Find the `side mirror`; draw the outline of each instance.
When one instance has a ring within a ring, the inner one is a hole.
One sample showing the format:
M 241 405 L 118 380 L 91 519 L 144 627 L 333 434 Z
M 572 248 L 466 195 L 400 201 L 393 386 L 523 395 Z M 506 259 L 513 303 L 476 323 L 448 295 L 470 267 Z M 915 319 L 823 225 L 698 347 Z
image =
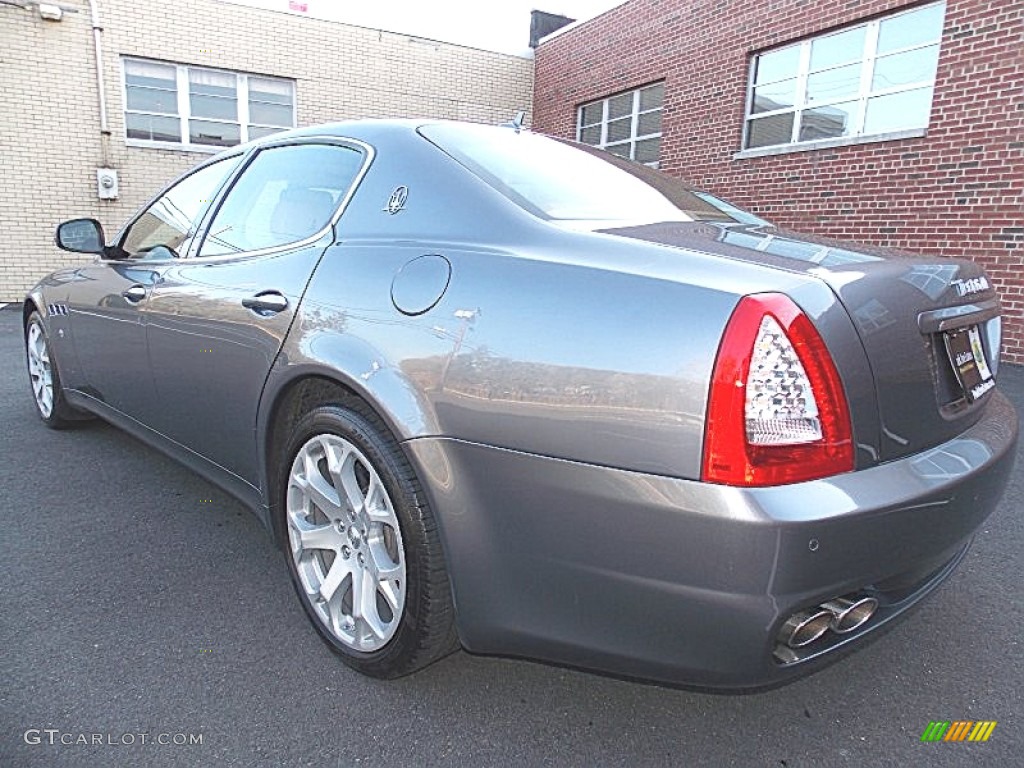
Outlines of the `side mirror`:
M 56 228 L 55 243 L 61 249 L 72 252 L 105 255 L 105 239 L 101 224 L 94 219 L 88 218 L 70 220 L 62 223 Z

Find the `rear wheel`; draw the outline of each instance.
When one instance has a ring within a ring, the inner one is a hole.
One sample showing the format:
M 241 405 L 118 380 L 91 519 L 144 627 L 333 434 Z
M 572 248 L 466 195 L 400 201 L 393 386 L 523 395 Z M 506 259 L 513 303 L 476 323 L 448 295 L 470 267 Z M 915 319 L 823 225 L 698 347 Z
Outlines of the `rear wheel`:
M 352 668 L 373 677 L 390 678 L 414 672 L 456 648 L 452 603 L 434 516 L 403 452 L 378 418 L 360 403 L 317 407 L 298 422 L 289 440 L 282 486 L 285 542 L 293 582 L 307 613 L 324 640 Z
M 41 318 L 38 312 L 32 312 L 25 329 L 26 356 L 29 376 L 37 412 L 44 423 L 50 428 L 59 429 L 65 428 L 82 419 L 84 415 L 69 405 L 65 400 L 56 363 L 52 357 L 49 341 Z

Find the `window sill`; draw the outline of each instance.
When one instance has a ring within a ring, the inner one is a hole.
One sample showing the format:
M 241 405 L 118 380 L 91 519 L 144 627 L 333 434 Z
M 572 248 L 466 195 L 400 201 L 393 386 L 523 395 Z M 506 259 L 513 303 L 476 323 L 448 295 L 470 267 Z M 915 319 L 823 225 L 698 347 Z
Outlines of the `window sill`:
M 733 155 L 733 160 L 739 160 L 759 157 L 770 156 L 863 144 L 883 142 L 924 137 L 927 133 L 926 127 L 879 134 L 860 136 L 844 137 L 791 144 L 755 148 L 739 151 Z
M 178 143 L 152 141 L 133 139 L 126 139 L 126 146 L 135 148 L 158 149 L 189 153 L 210 154 L 216 154 L 234 147 L 229 147 L 198 145 L 186 145 Z

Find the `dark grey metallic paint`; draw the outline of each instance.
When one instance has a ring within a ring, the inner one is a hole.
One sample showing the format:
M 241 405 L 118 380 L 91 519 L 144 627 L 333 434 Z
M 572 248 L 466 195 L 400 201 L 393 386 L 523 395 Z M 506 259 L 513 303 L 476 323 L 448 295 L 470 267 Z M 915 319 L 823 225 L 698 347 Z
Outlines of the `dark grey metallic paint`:
M 876 629 L 930 591 L 951 569 L 1002 492 L 1017 436 L 1016 415 L 998 391 L 967 407 L 951 410 L 937 355 L 918 323 L 988 321 L 999 309 L 991 290 L 965 300 L 950 290 L 950 279 L 981 274 L 972 263 L 905 259 L 784 236 L 768 228 L 672 224 L 581 232 L 533 217 L 417 134 L 413 123 L 350 123 L 290 133 L 285 142 L 337 135 L 373 148 L 355 193 L 321 237 L 270 253 L 140 264 L 104 261 L 55 273 L 35 287 L 27 300 L 44 314 L 69 399 L 161 448 L 245 500 L 273 529 L 274 425 L 279 403 L 301 382 L 318 376 L 346 386 L 373 406 L 404 445 L 439 516 L 462 642 L 472 651 L 526 656 L 659 680 L 733 687 L 776 682 L 798 673 L 773 663 L 770 646 L 780 623 L 795 610 L 873 584 L 884 601 L 871 628 L 833 643 L 837 649 Z M 830 349 L 846 389 L 853 422 L 857 472 L 774 488 L 738 489 L 699 482 L 710 376 L 723 329 L 742 295 L 768 291 L 786 293 L 808 314 Z M 253 311 L 241 302 L 269 291 L 287 300 L 280 312 Z M 773 240 L 805 244 L 805 256 L 772 253 Z M 386 205 L 398 186 L 409 189 L 405 208 L 391 213 Z M 935 281 L 914 276 L 936 265 L 947 270 L 937 295 Z M 47 303 L 67 302 L 70 316 L 47 316 Z M 124 296 L 135 285 L 146 291 L 139 302 Z

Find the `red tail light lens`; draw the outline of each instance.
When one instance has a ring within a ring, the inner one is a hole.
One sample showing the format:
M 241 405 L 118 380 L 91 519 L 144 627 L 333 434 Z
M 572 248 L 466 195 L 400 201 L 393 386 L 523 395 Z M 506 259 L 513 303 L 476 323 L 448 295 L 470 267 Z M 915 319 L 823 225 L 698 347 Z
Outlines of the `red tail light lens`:
M 704 444 L 702 479 L 708 482 L 739 486 L 765 486 L 801 482 L 850 471 L 855 467 L 849 410 L 841 380 L 825 344 L 808 317 L 784 294 L 758 294 L 744 297 L 736 307 L 725 330 L 713 370 Z

